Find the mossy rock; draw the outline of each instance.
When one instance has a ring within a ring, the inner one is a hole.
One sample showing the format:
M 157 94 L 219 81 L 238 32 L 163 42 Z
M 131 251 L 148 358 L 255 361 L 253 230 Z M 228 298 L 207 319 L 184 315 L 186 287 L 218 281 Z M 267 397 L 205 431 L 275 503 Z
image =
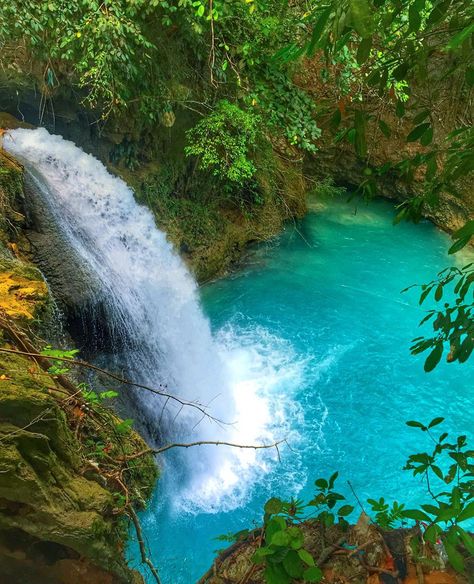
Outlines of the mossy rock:
M 79 563 L 88 573 L 97 575 L 97 582 L 118 583 L 138 582 L 136 574 L 127 567 L 123 554 L 123 543 L 126 537 L 125 521 L 117 514 L 114 483 L 106 481 L 94 471 L 98 464 L 87 459 L 88 453 L 71 428 L 75 408 L 63 409 L 58 400 L 68 396 L 61 395 L 51 376 L 41 370 L 32 362 L 18 355 L 0 353 L 0 438 L 2 445 L 0 452 L 0 566 L 18 564 L 18 570 L 28 570 L 30 560 L 27 553 L 23 563 L 11 560 L 25 553 L 24 546 L 36 545 L 45 552 L 34 561 L 40 570 L 46 565 L 50 566 L 51 574 L 60 569 L 65 559 L 78 569 Z M 134 473 L 134 480 L 130 486 L 131 493 L 139 492 L 139 499 L 145 499 L 150 493 L 156 478 L 156 467 L 150 457 L 144 457 Z M 146 445 L 133 431 L 126 439 L 131 450 L 144 449 Z M 12 582 L 29 582 L 17 579 L 13 572 Z M 57 582 L 67 582 L 58 576 Z

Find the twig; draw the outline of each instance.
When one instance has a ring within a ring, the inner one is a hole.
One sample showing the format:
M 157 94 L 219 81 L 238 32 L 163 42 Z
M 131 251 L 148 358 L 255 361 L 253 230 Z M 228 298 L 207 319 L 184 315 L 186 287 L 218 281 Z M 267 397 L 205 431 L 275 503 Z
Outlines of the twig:
M 286 442 L 286 439 L 270 444 L 254 445 L 245 445 L 221 441 L 201 441 L 190 443 L 172 443 L 157 449 L 148 448 L 137 453 L 118 459 L 121 461 L 129 461 L 148 454 L 160 454 L 174 448 L 184 448 L 186 449 L 191 447 L 205 445 L 228 446 L 243 449 L 255 449 L 253 450 L 276 448 L 280 460 L 279 445 Z
M 345 535 L 339 538 L 335 543 L 322 550 L 322 551 L 316 563 L 317 566 L 321 567 L 329 558 L 336 549 L 347 539 Z
M 66 362 L 73 366 L 87 368 L 107 376 L 122 384 L 139 388 L 176 402 L 180 404 L 181 408 L 186 407 L 191 407 L 196 409 L 209 419 L 223 425 L 231 425 L 231 423 L 218 419 L 207 412 L 203 406 L 196 402 L 191 402 L 178 397 L 174 395 L 143 384 L 136 383 L 96 366 L 84 361 L 63 357 L 57 357 L 55 356 L 51 358 L 55 361 Z M 14 349 L 8 349 L 1 347 L 0 352 L 24 355 L 35 358 L 42 368 L 47 370 L 51 367 L 51 363 L 46 356 L 32 350 L 25 351 Z M 65 382 L 70 389 L 75 391 L 76 387 L 63 376 L 54 376 L 63 386 Z M 0 326 L 3 326 L 1 322 L 0 320 Z
M 365 510 L 364 507 L 356 493 L 350 481 L 347 481 L 352 493 L 357 501 L 364 514 L 368 515 Z
M 127 511 L 134 525 L 140 550 L 141 558 L 142 563 L 147 565 L 151 572 L 157 583 L 158 584 L 162 584 L 157 570 L 150 559 L 149 559 L 143 537 L 141 526 L 137 515 L 135 511 L 131 505 L 129 505 Z

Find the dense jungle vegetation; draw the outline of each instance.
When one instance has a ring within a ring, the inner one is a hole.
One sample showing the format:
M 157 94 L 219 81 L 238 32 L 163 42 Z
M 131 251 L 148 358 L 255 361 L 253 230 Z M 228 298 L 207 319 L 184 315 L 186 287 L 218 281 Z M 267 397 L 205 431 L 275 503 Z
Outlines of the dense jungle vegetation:
M 474 79 L 474 3 L 470 0 L 108 0 L 12 0 L 0 6 L 0 64 L 5 80 L 31 76 L 38 82 L 45 104 L 58 89 L 66 87 L 93 116 L 93 122 L 100 130 L 132 123 L 138 137 L 159 126 L 164 131 L 174 126 L 178 112 L 190 113 L 191 119 L 180 154 L 192 170 L 212 183 L 216 197 L 228 197 L 247 213 L 262 204 L 261 170 L 272 165 L 271 148 L 317 159 L 318 152 L 329 147 L 352 149 L 363 171 L 356 193 L 364 198 L 376 197 L 380 177 L 396 176 L 419 185 L 398 207 L 397 221 L 418 221 L 447 194 L 455 198 L 471 191 L 474 168 L 474 131 L 471 123 Z M 451 566 L 463 574 L 467 556 L 474 554 L 473 540 L 464 525 L 474 517 L 473 453 L 463 435 L 451 442 L 445 433 L 435 437 L 432 429 L 444 420 L 435 417 L 430 423 L 408 421 L 431 439 L 433 449 L 411 455 L 405 469 L 423 477 L 430 500 L 419 509 L 405 509 L 402 503 L 387 504 L 384 499 L 367 501 L 375 520 L 384 530 L 399 527 L 406 520 L 426 523 L 425 539 L 433 545 L 442 539 Z M 333 487 L 338 474 L 316 481 L 316 496 L 311 502 L 270 500 L 265 507 L 264 530 L 266 541 L 254 555 L 255 563 L 264 565 L 267 584 L 286 584 L 293 581 L 318 582 L 323 575 L 312 555 L 304 547 L 300 525 L 310 508 L 324 526 L 343 525 L 354 509 Z M 444 356 L 449 362 L 466 363 L 474 349 L 474 265 L 443 270 L 432 282 L 420 284 L 420 305 L 429 297 L 436 301 L 437 309 L 428 311 L 424 320 L 432 323 L 432 336 L 414 338 L 411 352 L 426 354 L 425 372 L 433 371 Z M 373 162 L 373 146 L 380 139 L 401 138 L 407 146 L 394 161 L 379 165 Z M 115 161 L 134 172 L 143 162 L 138 141 L 117 144 Z M 472 219 L 454 233 L 450 253 L 458 253 L 473 241 L 474 223 Z M 83 398 L 94 409 L 102 399 L 90 393 Z M 452 115 L 443 123 L 450 101 L 456 101 Z M 68 360 L 71 355 L 59 351 L 49 356 Z M 434 476 L 441 486 L 435 493 L 431 488 Z M 229 539 L 238 541 L 249 533 L 239 533 Z
M 114 117 L 120 121 L 132 117 L 138 127 L 174 125 L 176 109 L 187 108 L 198 116 L 189 130 L 182 154 L 195 160 L 193 164 L 212 177 L 220 190 L 240 199 L 240 205 L 258 205 L 262 195 L 256 180 L 257 170 L 268 163 L 268 142 L 283 140 L 305 153 L 315 153 L 326 143 L 349 144 L 366 167 L 357 189 L 365 198 L 376 195 L 376 178 L 392 172 L 409 182 L 422 176 L 422 188 L 400 204 L 397 220 L 419 220 L 426 209 L 435 206 L 444 192 L 455 196 L 470 183 L 474 167 L 474 135 L 472 127 L 474 8 L 470 0 L 349 0 L 328 2 L 269 0 L 152 1 L 142 0 L 105 2 L 84 0 L 74 4 L 52 0 L 48 2 L 11 2 L 1 8 L 0 37 L 3 47 L 0 63 L 8 73 L 31 71 L 40 76 L 45 98 L 61 84 L 71 85 L 96 116 L 99 125 Z M 474 278 L 472 266 L 461 270 L 452 270 L 424 288 L 422 299 L 435 287 L 435 299 L 441 301 L 445 284 L 453 284 L 459 300 L 427 316 L 434 321 L 435 334 L 432 339 L 417 339 L 413 352 L 431 350 L 426 369 L 432 369 L 448 346 L 450 361 L 466 361 L 473 349 L 473 307 L 468 294 Z M 413 146 L 410 157 L 404 151 L 397 161 L 374 167 L 367 144 L 369 133 L 374 141 L 394 134 L 401 120 L 406 120 L 404 140 Z M 451 254 L 463 248 L 474 235 L 474 221 L 470 221 L 455 233 Z M 436 126 L 446 111 L 440 106 L 448 100 L 460 103 L 447 127 Z M 315 60 L 318 64 L 312 93 L 305 89 L 301 77 Z M 136 164 L 133 145 L 124 144 L 118 156 L 131 166 Z M 420 85 L 428 85 L 428 92 L 419 93 Z

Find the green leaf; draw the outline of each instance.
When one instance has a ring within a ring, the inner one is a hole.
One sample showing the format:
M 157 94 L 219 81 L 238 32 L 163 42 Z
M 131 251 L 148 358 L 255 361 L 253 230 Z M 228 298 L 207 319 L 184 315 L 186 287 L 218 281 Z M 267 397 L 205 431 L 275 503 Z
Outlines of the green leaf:
M 362 38 L 366 38 L 372 33 L 373 27 L 373 20 L 368 0 L 350 0 L 350 6 L 353 26 Z
M 438 425 L 443 422 L 445 418 L 443 417 L 436 417 L 429 423 L 428 428 L 430 429 Z
M 319 582 L 322 578 L 323 574 L 321 569 L 317 566 L 313 566 L 304 571 L 303 576 L 305 582 L 315 583 Z
M 467 236 L 457 240 L 449 249 L 447 253 L 452 254 L 456 253 L 462 249 L 470 242 L 471 238 L 471 236 Z
M 418 32 L 421 26 L 422 20 L 422 12 L 424 8 L 425 4 L 425 0 L 416 0 L 409 6 L 409 25 L 408 32 Z
M 361 65 L 369 58 L 372 45 L 372 36 L 368 36 L 368 37 L 363 39 L 359 45 L 357 52 L 356 59 L 359 65 Z
M 267 564 L 264 574 L 265 574 L 265 580 L 266 584 L 291 584 L 291 577 L 285 572 L 283 567 L 277 564 Z
M 273 514 L 277 514 L 280 513 L 283 507 L 283 504 L 281 500 L 277 498 L 271 498 L 265 503 L 264 508 L 265 513 L 269 514 L 269 515 Z
M 287 547 L 290 543 L 290 536 L 286 530 L 282 530 L 275 533 L 272 537 L 270 541 L 271 544 L 277 546 L 283 547 Z
M 403 510 L 403 516 L 409 519 L 411 519 L 419 521 L 424 521 L 431 522 L 431 518 L 425 513 L 423 511 L 414 509 Z
M 393 77 L 398 81 L 400 81 L 404 79 L 409 69 L 409 63 L 405 62 L 404 62 L 402 63 L 401 63 L 396 67 L 392 73 Z
M 267 541 L 271 541 L 272 538 L 275 533 L 282 531 L 286 529 L 286 523 L 283 517 L 278 516 L 272 518 L 267 524 L 265 530 L 265 537 Z
M 429 372 L 433 370 L 437 366 L 441 359 L 443 352 L 443 342 L 438 342 L 435 347 L 429 355 L 425 361 L 424 368 L 425 372 Z
M 446 540 L 443 542 L 447 554 L 449 562 L 452 566 L 457 572 L 464 572 L 464 558 L 452 543 Z
M 313 29 L 313 30 L 310 42 L 307 48 L 307 52 L 308 56 L 313 56 L 316 46 L 319 41 L 324 30 L 332 10 L 332 7 L 328 7 L 321 13 Z
M 427 146 L 432 142 L 433 138 L 433 128 L 431 125 L 422 136 L 420 140 L 421 144 L 426 147 Z
M 349 505 L 344 505 L 339 509 L 337 513 L 340 517 L 344 517 L 349 515 L 353 512 L 354 508 L 353 506 Z
M 299 578 L 302 576 L 304 567 L 296 551 L 290 550 L 285 556 L 282 563 L 284 568 L 289 575 L 293 578 Z
M 314 560 L 312 556 L 308 551 L 304 549 L 300 549 L 299 551 L 298 549 L 298 555 L 301 560 L 306 564 L 309 566 L 315 566 L 315 564 Z
M 339 475 L 339 472 L 337 471 L 333 473 L 329 479 L 329 483 L 328 485 L 329 489 L 332 489 L 336 480 Z
M 265 547 L 261 547 L 263 548 L 258 548 L 252 556 L 252 562 L 257 563 L 255 564 L 264 563 L 266 560 L 267 556 L 269 556 L 275 554 L 276 550 L 275 548 Z
M 427 109 L 417 114 L 413 119 L 413 124 L 416 125 L 417 125 L 424 121 L 430 114 L 430 110 Z
M 459 526 L 456 527 L 457 531 L 461 537 L 462 540 L 464 545 L 468 551 L 471 555 L 472 556 L 474 556 L 474 537 Z
M 437 514 L 439 510 L 440 509 L 433 505 L 425 504 L 427 505 L 421 505 L 422 509 L 428 513 L 432 514 L 433 515 L 437 515 Z
M 471 221 L 467 221 L 465 225 L 458 230 L 453 234 L 453 238 L 459 238 L 468 236 L 470 237 L 474 236 L 474 220 L 469 220 Z
M 436 288 L 434 297 L 436 301 L 440 301 L 443 295 L 443 285 L 441 284 L 439 284 Z
M 424 534 L 424 538 L 429 542 L 433 544 L 435 544 L 438 539 L 439 536 L 442 531 L 441 527 L 435 523 L 431 524 L 426 530 Z
M 396 113 L 397 117 L 402 118 L 405 114 L 405 109 L 404 105 L 402 101 L 398 100 L 396 104 Z
M 464 507 L 460 514 L 456 517 L 457 522 L 460 522 L 464 521 L 468 519 L 474 518 L 474 501 L 471 501 L 469 504 Z
M 427 23 L 428 28 L 432 27 L 435 24 L 441 20 L 445 15 L 447 11 L 451 4 L 451 0 L 446 0 L 443 2 L 437 2 L 434 6 L 428 18 Z
M 303 546 L 304 540 L 304 535 L 302 531 L 299 527 L 293 526 L 289 527 L 287 531 L 290 536 L 291 541 L 290 542 L 290 547 L 295 550 L 299 550 Z
M 466 40 L 467 40 L 470 35 L 474 34 L 474 22 L 473 22 L 451 38 L 451 39 L 447 45 L 447 49 L 451 50 L 457 48 Z
M 407 142 L 413 142 L 419 139 L 427 130 L 430 126 L 430 123 L 422 123 L 414 128 L 408 135 L 407 138 Z
M 425 426 L 421 423 L 417 421 L 408 421 L 407 420 L 406 425 L 412 427 L 417 427 L 422 429 L 426 429 L 426 426 Z

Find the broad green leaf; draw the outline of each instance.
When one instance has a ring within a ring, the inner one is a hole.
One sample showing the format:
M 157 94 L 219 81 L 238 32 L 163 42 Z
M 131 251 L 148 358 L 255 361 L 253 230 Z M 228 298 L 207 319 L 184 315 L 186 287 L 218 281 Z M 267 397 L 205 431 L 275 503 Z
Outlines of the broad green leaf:
M 441 527 L 435 523 L 431 524 L 426 530 L 424 534 L 424 538 L 431 543 L 436 543 L 440 534 L 442 531 Z
M 431 125 L 424 133 L 421 138 L 420 141 L 421 144 L 426 147 L 427 146 L 432 143 L 433 137 L 433 128 Z
M 443 542 L 447 554 L 449 562 L 452 566 L 457 572 L 464 572 L 464 558 L 452 543 L 446 540 Z
M 351 514 L 353 512 L 354 508 L 353 506 L 349 505 L 344 505 L 337 512 L 340 517 L 344 517 Z
M 298 555 L 301 560 L 306 564 L 309 566 L 314 566 L 315 564 L 314 560 L 312 556 L 308 551 L 304 549 L 300 549 L 299 551 L 298 549 Z
M 462 249 L 470 242 L 471 238 L 471 236 L 467 236 L 459 239 L 449 248 L 448 253 L 452 254 L 456 253 Z
M 438 425 L 443 422 L 445 418 L 443 417 L 436 417 L 429 423 L 428 428 L 430 429 Z
M 459 515 L 457 517 L 457 522 L 461 522 L 464 521 L 468 519 L 474 518 L 474 501 L 472 501 L 467 505 L 466 505 Z
M 313 566 L 304 571 L 303 577 L 305 582 L 315 583 L 319 582 L 322 578 L 323 574 L 320 568 L 316 566 Z
M 408 135 L 407 138 L 407 142 L 413 142 L 419 139 L 427 130 L 430 126 L 430 123 L 422 123 L 414 128 Z
M 300 578 L 303 574 L 304 566 L 297 552 L 291 549 L 285 556 L 283 560 L 283 566 L 288 574 L 293 578 Z
M 297 526 L 293 526 L 286 529 L 291 539 L 290 543 L 290 547 L 295 550 L 299 550 L 303 546 L 304 540 L 304 535 L 301 529 Z
M 414 509 L 403 510 L 403 516 L 409 519 L 411 519 L 419 521 L 424 521 L 431 522 L 431 518 L 425 513 L 423 511 Z
M 307 54 L 313 57 L 316 46 L 319 41 L 327 23 L 333 7 L 328 7 L 320 14 L 316 23 L 314 26 L 310 42 L 307 48 Z
M 470 35 L 474 34 L 474 22 L 473 22 L 458 33 L 452 37 L 447 46 L 450 50 L 458 48 L 464 41 L 468 39 Z
M 364 38 L 359 45 L 357 53 L 356 59 L 359 65 L 361 65 L 369 58 L 372 45 L 372 36 L 367 36 L 369 37 Z
M 417 125 L 424 121 L 430 114 L 430 110 L 427 109 L 417 114 L 413 119 L 413 124 L 416 125 Z
M 433 505 L 425 504 L 427 505 L 421 505 L 422 509 L 428 513 L 432 514 L 433 515 L 437 515 L 439 508 Z
M 362 38 L 366 38 L 372 33 L 373 27 L 373 20 L 370 7 L 368 0 L 350 0 L 350 6 L 353 26 Z
M 443 2 L 439 2 L 434 3 L 434 6 L 428 18 L 427 23 L 427 27 L 431 27 L 442 19 L 445 15 L 447 11 L 451 4 L 451 0 L 446 0 Z
M 417 427 L 422 429 L 426 429 L 426 426 L 425 426 L 421 423 L 417 421 L 408 421 L 407 420 L 406 425 L 412 427 Z
M 453 238 L 458 238 L 468 236 L 474 236 L 474 220 L 470 220 L 461 228 L 458 230 L 453 234 Z
M 405 109 L 404 105 L 402 101 L 398 100 L 396 106 L 396 113 L 397 117 L 402 118 L 405 114 Z
M 425 361 L 424 368 L 425 372 L 429 372 L 433 370 L 437 366 L 441 359 L 443 352 L 443 342 L 438 342 L 435 347 L 429 355 Z
M 277 498 L 270 498 L 265 504 L 264 509 L 265 513 L 270 514 L 276 514 L 280 513 L 283 507 L 283 504 L 281 500 Z
M 277 546 L 282 546 L 287 547 L 290 543 L 290 536 L 287 531 L 277 531 L 272 537 L 270 541 L 271 544 Z
M 273 517 L 270 521 L 269 520 L 265 529 L 265 536 L 267 541 L 271 541 L 274 534 L 278 532 L 286 529 L 286 523 L 283 517 L 276 516 L 278 517 Z
M 276 550 L 275 548 L 263 547 L 256 550 L 252 557 L 252 562 L 256 563 L 257 564 L 265 562 L 268 556 L 275 554 Z
M 425 6 L 425 0 L 416 0 L 409 6 L 409 25 L 408 32 L 418 32 L 420 29 L 422 21 L 422 12 Z
M 264 574 L 265 574 L 265 580 L 266 584 L 290 584 L 292 579 L 286 572 L 283 567 L 277 564 L 267 564 Z
M 474 556 L 474 537 L 459 526 L 457 526 L 457 530 L 459 534 L 460 535 L 464 545 L 468 551 L 471 555 L 472 556 Z

